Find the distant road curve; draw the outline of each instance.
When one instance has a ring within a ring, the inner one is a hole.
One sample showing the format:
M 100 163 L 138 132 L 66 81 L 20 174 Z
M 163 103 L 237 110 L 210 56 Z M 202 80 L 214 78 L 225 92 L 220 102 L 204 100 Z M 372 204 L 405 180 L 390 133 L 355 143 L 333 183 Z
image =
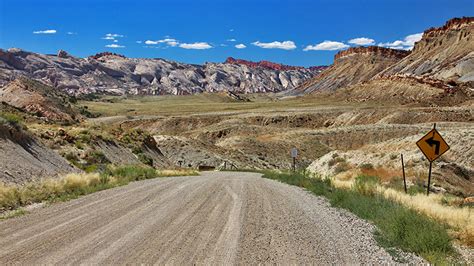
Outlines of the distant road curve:
M 265 263 L 296 264 L 308 263 L 317 264 L 349 264 L 368 263 L 375 264 L 392 262 L 390 255 L 375 244 L 372 234 L 373 227 L 351 214 L 330 207 L 324 199 L 314 196 L 299 188 L 261 178 L 259 174 L 236 172 L 205 172 L 199 177 L 175 177 L 135 182 L 125 186 L 99 192 L 70 201 L 35 210 L 29 214 L 0 222 L 0 265 L 16 263 L 25 264 L 245 264 Z

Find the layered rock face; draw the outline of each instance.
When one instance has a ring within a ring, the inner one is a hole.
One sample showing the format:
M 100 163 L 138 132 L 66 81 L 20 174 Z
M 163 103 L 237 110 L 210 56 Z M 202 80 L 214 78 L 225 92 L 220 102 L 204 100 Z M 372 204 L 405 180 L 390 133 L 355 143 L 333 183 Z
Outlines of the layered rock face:
M 57 55 L 46 55 L 28 52 L 13 48 L 5 51 L 0 49 L 0 86 L 4 85 L 18 76 L 24 76 L 41 81 L 72 95 L 95 93 L 120 94 L 151 94 L 155 95 L 168 94 L 178 95 L 205 92 L 228 91 L 242 93 L 269 92 L 277 92 L 294 88 L 320 71 L 316 70 L 285 66 L 268 62 L 261 63 L 262 67 L 256 67 L 235 63 L 207 63 L 203 65 L 196 65 L 186 64 L 160 59 L 147 59 L 127 58 L 121 55 L 107 52 L 98 54 L 87 58 L 76 58 L 63 51 L 59 51 Z
M 401 60 L 380 73 L 377 77 L 396 75 L 403 75 L 427 77 L 447 81 L 452 81 L 460 83 L 470 83 L 471 88 L 474 84 L 474 17 L 452 18 L 444 26 L 437 28 L 432 28 L 425 31 L 421 40 L 415 44 L 414 48 L 410 55 Z
M 24 78 L 19 78 L 0 88 L 0 101 L 24 112 L 50 122 L 73 122 L 79 120 L 80 118 L 79 112 L 73 109 L 69 97 L 53 88 L 45 85 L 40 82 L 27 79 L 23 77 Z
M 369 80 L 381 71 L 397 62 L 402 58 L 408 55 L 408 51 L 404 51 L 372 46 L 370 47 L 358 47 L 350 48 L 335 55 L 334 64 L 312 79 L 307 81 L 297 88 L 289 93 L 294 94 L 304 94 L 319 91 L 334 91 L 340 88 L 348 86 Z
M 306 67 L 296 66 L 292 66 L 275 63 L 267 61 L 262 61 L 256 62 L 240 59 L 236 59 L 232 57 L 228 57 L 225 62 L 225 63 L 230 64 L 241 65 L 245 65 L 251 68 L 262 68 L 274 70 L 280 70 L 284 71 L 291 70 L 304 70 L 305 68 Z M 319 72 L 328 67 L 326 66 L 312 66 L 308 68 L 308 69 L 312 71 L 317 71 Z

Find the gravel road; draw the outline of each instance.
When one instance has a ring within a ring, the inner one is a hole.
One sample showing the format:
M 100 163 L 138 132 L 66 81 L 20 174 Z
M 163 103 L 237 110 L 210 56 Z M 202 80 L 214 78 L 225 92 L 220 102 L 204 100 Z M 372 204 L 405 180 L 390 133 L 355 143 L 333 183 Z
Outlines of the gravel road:
M 373 226 L 344 211 L 330 207 L 325 199 L 314 196 L 299 188 L 262 178 L 259 174 L 235 172 L 205 172 L 199 177 L 175 177 L 135 182 L 125 186 L 99 192 L 70 201 L 35 210 L 29 214 L 0 222 L 0 265 L 16 263 L 25 264 L 234 264 L 276 263 L 281 264 L 376 264 L 393 262 L 391 256 L 376 244 L 372 234 Z

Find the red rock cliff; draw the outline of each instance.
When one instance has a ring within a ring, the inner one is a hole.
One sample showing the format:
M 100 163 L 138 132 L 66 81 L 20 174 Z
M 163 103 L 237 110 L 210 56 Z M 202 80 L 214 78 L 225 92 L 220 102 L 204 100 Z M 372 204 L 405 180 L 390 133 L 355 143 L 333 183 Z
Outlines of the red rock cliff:
M 281 71 L 290 70 L 296 70 L 305 69 L 305 67 L 297 66 L 290 66 L 277 63 L 275 63 L 268 61 L 262 61 L 256 62 L 240 59 L 236 59 L 232 57 L 228 57 L 226 61 L 223 63 L 230 64 L 245 65 L 252 68 L 262 67 L 263 68 L 275 70 L 283 70 Z M 328 66 L 315 66 L 313 67 L 309 67 L 308 69 L 312 71 L 315 71 L 322 70 Z
M 396 58 L 400 59 L 405 57 L 406 56 L 410 53 L 409 51 L 399 50 L 387 48 L 376 46 L 369 46 L 367 47 L 353 47 L 349 48 L 346 50 L 341 51 L 336 54 L 334 59 L 336 62 L 336 60 L 349 55 L 354 54 L 377 54 L 383 56 L 383 57 Z

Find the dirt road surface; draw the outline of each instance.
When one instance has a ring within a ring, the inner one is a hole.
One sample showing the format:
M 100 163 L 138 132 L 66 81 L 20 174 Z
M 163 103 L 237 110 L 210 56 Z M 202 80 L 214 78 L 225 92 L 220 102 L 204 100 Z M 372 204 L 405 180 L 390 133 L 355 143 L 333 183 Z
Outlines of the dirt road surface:
M 0 222 L 0 265 L 16 263 L 27 264 L 244 264 L 266 263 L 295 264 L 309 263 L 318 264 L 347 264 L 368 263 L 375 264 L 392 262 L 390 255 L 377 245 L 373 238 L 373 226 L 344 211 L 329 207 L 326 200 L 312 195 L 302 189 L 262 178 L 259 174 L 234 172 L 205 172 L 201 176 L 164 178 L 135 182 L 125 186 L 99 192 L 70 201 L 35 210 L 29 214 Z

